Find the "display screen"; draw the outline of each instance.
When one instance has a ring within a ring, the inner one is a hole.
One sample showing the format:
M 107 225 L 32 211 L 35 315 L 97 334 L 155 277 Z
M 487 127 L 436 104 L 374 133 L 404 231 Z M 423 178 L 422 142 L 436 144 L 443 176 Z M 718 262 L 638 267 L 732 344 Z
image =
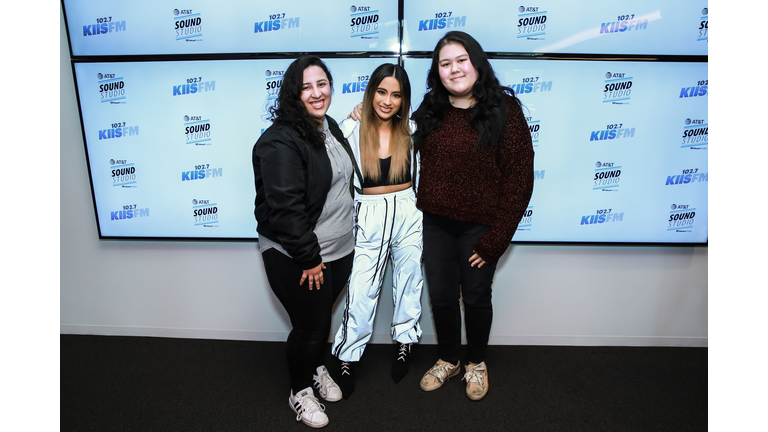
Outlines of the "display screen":
M 399 52 L 398 0 L 378 0 L 358 6 L 345 2 L 333 1 L 323 2 L 300 0 L 272 3 L 249 1 L 210 2 L 197 0 L 184 2 L 160 0 L 106 1 L 100 0 L 64 0 L 65 10 L 73 56 L 115 56 L 128 55 L 242 53 L 371 51 L 378 52 Z
M 439 37 L 448 31 L 457 30 L 467 32 L 480 42 L 486 52 L 607 54 L 612 55 L 707 55 L 708 27 L 708 11 L 706 2 L 657 0 L 629 1 L 596 0 L 585 2 L 563 0 L 526 3 L 503 1 L 486 1 L 470 2 L 455 0 L 437 1 L 404 1 L 404 51 L 431 51 Z
M 330 52 L 324 58 L 333 76 L 333 99 L 328 114 L 340 122 L 361 99 L 372 71 L 382 62 L 402 63 L 411 78 L 413 111 L 421 104 L 431 60 L 426 58 L 444 32 L 455 29 L 471 33 L 488 53 L 603 53 L 605 58 L 556 57 L 544 59 L 492 56 L 491 63 L 501 83 L 513 89 L 522 104 L 535 152 L 534 193 L 513 242 L 654 243 L 707 243 L 708 234 L 708 119 L 707 4 L 687 1 L 668 5 L 657 2 L 596 2 L 587 8 L 563 1 L 521 6 L 498 1 L 482 2 L 470 8 L 459 2 L 404 2 L 400 12 L 397 0 L 357 5 L 331 1 L 321 9 L 304 0 L 270 11 L 242 1 L 213 6 L 198 1 L 184 7 L 168 2 L 101 2 L 65 0 L 64 4 L 73 58 L 73 66 L 100 238 L 257 239 L 251 150 L 269 124 L 267 110 L 280 90 L 284 70 L 301 52 Z M 172 27 L 181 20 L 202 25 L 202 35 L 175 41 Z M 242 53 L 289 53 L 278 58 L 243 59 Z M 219 53 L 221 58 L 190 61 L 184 55 Z M 534 35 L 526 28 L 536 25 L 542 34 Z M 690 29 L 698 19 L 699 33 Z M 596 27 L 597 35 L 583 36 Z M 251 33 L 240 31 L 247 23 Z M 403 15 L 401 32 L 397 16 Z M 151 61 L 139 56 L 153 54 Z

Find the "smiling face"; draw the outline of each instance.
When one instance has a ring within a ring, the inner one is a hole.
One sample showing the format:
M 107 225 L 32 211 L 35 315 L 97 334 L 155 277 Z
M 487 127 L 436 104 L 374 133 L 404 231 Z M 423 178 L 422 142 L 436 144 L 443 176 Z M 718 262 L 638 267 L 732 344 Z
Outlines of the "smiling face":
M 451 95 L 459 98 L 472 96 L 472 89 L 477 79 L 478 75 L 476 70 L 472 64 L 466 49 L 461 44 L 455 43 L 450 43 L 441 48 L 439 54 L 439 74 L 442 84 Z
M 383 79 L 374 93 L 372 105 L 374 111 L 380 120 L 387 121 L 391 119 L 399 110 L 402 104 L 402 97 L 400 84 L 396 78 L 390 76 Z
M 325 115 L 331 103 L 331 84 L 328 79 L 326 74 L 319 66 L 308 66 L 303 73 L 303 81 L 301 95 L 301 99 L 310 115 L 321 121 Z

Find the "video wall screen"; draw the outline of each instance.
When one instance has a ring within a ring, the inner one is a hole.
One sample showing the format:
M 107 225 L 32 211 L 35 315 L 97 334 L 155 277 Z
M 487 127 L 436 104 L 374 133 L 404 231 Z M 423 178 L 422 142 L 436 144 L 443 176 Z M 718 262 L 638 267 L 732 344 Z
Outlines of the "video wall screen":
M 487 52 L 604 54 L 609 55 L 707 55 L 708 27 L 709 13 L 706 2 L 657 0 L 631 1 L 594 0 L 589 2 L 564 0 L 534 2 L 485 1 L 469 2 L 457 0 L 433 1 L 406 1 L 404 3 L 404 28 L 403 51 L 431 51 L 439 37 L 447 31 L 458 30 L 469 33 L 479 41 Z
M 237 1 L 210 2 L 197 0 L 185 2 L 162 0 L 105 1 L 101 0 L 63 0 L 73 56 L 103 56 L 201 54 L 314 52 L 399 52 L 398 0 L 379 0 L 357 6 L 348 2 L 296 0 L 281 2 Z
M 503 2 L 481 2 L 469 13 L 460 2 L 403 2 L 402 33 L 399 29 L 397 0 L 359 5 L 330 1 L 322 12 L 307 13 L 309 2 L 297 0 L 284 8 L 285 15 L 298 14 L 301 27 L 291 37 L 281 21 L 282 36 L 248 34 L 276 39 L 254 46 L 238 29 L 250 18 L 252 32 L 264 7 L 235 1 L 213 7 L 202 2 L 186 6 L 205 23 L 204 40 L 178 44 L 159 37 L 159 15 L 180 7 L 167 2 L 100 2 L 64 0 L 76 85 L 100 238 L 153 239 L 257 239 L 251 149 L 268 125 L 267 112 L 282 84 L 282 74 L 299 52 L 318 51 L 323 44 L 331 55 L 324 57 L 335 80 L 330 116 L 341 122 L 361 99 L 371 73 L 379 64 L 401 62 L 408 72 L 413 90 L 412 110 L 421 104 L 431 60 L 425 57 L 451 25 L 472 34 L 489 53 L 529 53 L 584 32 L 605 15 L 561 1 L 514 7 Z M 523 104 L 536 156 L 534 194 L 512 242 L 637 243 L 707 243 L 708 233 L 708 89 L 707 37 L 691 33 L 682 23 L 707 17 L 706 3 L 684 1 L 668 5 L 652 2 L 626 2 L 624 15 L 646 16 L 657 10 L 661 17 L 647 22 L 647 27 L 601 34 L 550 52 L 605 52 L 605 58 L 514 58 L 492 55 L 492 64 L 501 83 L 513 89 Z M 329 27 L 316 31 L 310 22 L 323 16 L 327 24 L 344 11 L 347 27 L 364 13 L 378 13 L 368 24 L 378 23 L 376 39 L 359 39 L 351 28 Z M 521 14 L 539 18 L 545 29 L 544 41 L 516 37 Z M 245 59 L 237 53 L 289 53 L 275 58 Z M 217 53 L 221 59 L 189 60 L 184 55 Z M 125 24 L 89 23 L 96 16 Z M 614 3 L 596 2 L 609 12 L 617 14 Z M 512 17 L 506 26 L 493 24 L 503 16 Z M 363 40 L 375 49 L 357 52 Z M 624 28 L 624 24 L 598 24 L 601 28 Z M 133 30 L 149 37 L 125 37 Z M 136 56 L 161 53 L 150 61 Z M 616 58 L 621 53 L 635 55 L 630 59 Z M 473 27 L 485 15 L 487 23 Z
M 104 237 L 158 237 L 257 238 L 256 223 L 253 216 L 255 194 L 251 157 L 252 148 L 262 132 L 270 125 L 267 109 L 276 97 L 282 82 L 282 75 L 292 60 L 228 60 L 224 61 L 206 61 L 75 63 L 77 85 L 100 233 Z M 379 64 L 397 61 L 393 58 L 325 59 L 334 78 L 334 91 L 329 116 L 343 120 L 361 99 L 368 76 Z

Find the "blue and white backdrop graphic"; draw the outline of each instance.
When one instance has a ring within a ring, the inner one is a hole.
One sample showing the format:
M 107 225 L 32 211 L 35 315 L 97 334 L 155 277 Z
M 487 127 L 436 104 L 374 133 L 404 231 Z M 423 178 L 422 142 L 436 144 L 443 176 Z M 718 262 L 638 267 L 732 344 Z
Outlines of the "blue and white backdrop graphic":
M 130 55 L 261 52 L 348 52 L 351 58 L 326 58 L 334 78 L 334 93 L 329 115 L 341 121 L 361 99 L 372 71 L 382 62 L 398 62 L 397 0 L 362 3 L 326 2 L 323 9 L 308 1 L 286 2 L 286 6 L 264 8 L 247 2 L 177 4 L 165 1 L 105 2 L 64 0 L 100 232 L 103 237 L 256 238 L 251 149 L 269 122 L 266 114 L 282 84 L 282 76 L 293 59 L 179 61 L 171 57 L 158 61 L 130 61 Z M 522 103 L 536 154 L 534 194 L 513 241 L 706 243 L 708 236 L 708 66 L 703 62 L 506 59 L 491 60 L 500 82 L 514 90 Z M 403 63 L 411 78 L 413 111 L 422 102 L 430 60 L 410 57 L 407 52 L 430 51 L 445 32 L 456 28 L 472 34 L 488 52 L 525 52 L 690 55 L 707 55 L 708 4 L 690 1 L 592 2 L 589 8 L 563 0 L 519 5 L 498 1 L 467 3 L 405 1 Z M 88 55 L 118 55 L 120 61 L 77 61 Z M 383 57 L 371 58 L 357 53 L 376 51 Z

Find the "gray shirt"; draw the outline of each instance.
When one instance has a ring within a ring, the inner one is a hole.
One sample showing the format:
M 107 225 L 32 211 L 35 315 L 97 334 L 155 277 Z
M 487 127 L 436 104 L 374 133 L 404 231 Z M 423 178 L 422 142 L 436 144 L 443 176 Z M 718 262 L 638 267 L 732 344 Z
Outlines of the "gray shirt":
M 323 131 L 326 137 L 325 142 L 326 149 L 333 171 L 333 176 L 330 188 L 322 211 L 314 230 L 316 236 L 321 249 L 321 257 L 323 262 L 330 262 L 344 257 L 354 250 L 354 243 L 353 230 L 354 220 L 353 199 L 350 193 L 350 184 L 354 169 L 349 154 L 329 131 L 327 121 L 324 117 L 323 124 Z M 285 255 L 290 256 L 279 244 L 264 237 L 259 237 L 259 244 L 262 252 L 274 247 Z

